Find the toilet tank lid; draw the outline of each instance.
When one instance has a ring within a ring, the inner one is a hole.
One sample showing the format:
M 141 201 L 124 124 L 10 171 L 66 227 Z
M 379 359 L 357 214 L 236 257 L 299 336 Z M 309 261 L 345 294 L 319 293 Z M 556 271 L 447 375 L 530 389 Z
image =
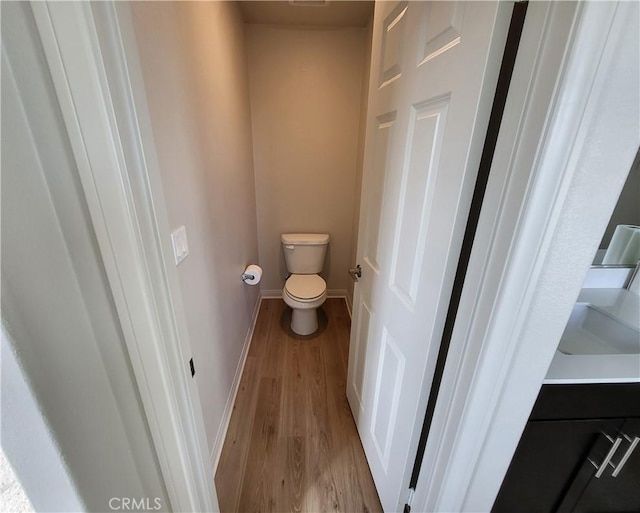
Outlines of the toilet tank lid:
M 314 245 L 327 244 L 329 241 L 329 234 L 301 233 L 289 233 L 281 235 L 281 239 L 282 243 L 287 244 L 301 244 Z

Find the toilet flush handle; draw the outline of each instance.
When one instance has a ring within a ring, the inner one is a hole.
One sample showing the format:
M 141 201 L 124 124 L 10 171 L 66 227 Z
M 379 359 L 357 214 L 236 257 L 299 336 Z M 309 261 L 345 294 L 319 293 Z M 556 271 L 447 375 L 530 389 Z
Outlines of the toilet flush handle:
M 295 248 L 295 246 L 293 245 L 285 245 L 285 249 L 292 250 L 296 249 Z

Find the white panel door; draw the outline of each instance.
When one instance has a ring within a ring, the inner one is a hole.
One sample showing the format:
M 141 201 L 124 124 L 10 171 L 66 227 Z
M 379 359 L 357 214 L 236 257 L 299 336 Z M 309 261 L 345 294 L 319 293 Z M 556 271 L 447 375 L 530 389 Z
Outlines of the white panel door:
M 362 278 L 356 286 L 350 350 L 347 394 L 384 509 L 394 512 L 405 497 L 401 493 L 408 483 L 427 392 L 430 384 L 485 134 L 506 32 L 511 6 L 488 2 L 378 2 L 375 9 L 371 76 L 357 261 L 362 265 Z

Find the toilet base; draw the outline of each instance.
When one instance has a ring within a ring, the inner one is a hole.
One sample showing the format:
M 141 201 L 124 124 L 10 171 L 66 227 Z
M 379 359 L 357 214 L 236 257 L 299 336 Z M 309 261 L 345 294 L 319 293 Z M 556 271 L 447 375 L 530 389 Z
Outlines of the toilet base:
M 292 308 L 291 330 L 295 333 L 302 336 L 313 334 L 318 328 L 317 308 L 305 309 Z

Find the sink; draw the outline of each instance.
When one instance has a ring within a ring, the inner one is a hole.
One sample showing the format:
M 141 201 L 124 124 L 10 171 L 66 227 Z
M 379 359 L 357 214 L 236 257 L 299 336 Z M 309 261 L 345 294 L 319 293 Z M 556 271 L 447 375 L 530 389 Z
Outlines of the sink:
M 566 355 L 603 355 L 626 354 L 640 354 L 640 332 L 633 326 L 628 324 L 623 321 L 612 316 L 603 308 L 587 303 L 580 302 L 575 305 L 558 347 L 558 351 Z
M 553 384 L 640 382 L 640 295 L 625 289 L 583 288 L 580 293 L 548 370 L 544 383 Z

